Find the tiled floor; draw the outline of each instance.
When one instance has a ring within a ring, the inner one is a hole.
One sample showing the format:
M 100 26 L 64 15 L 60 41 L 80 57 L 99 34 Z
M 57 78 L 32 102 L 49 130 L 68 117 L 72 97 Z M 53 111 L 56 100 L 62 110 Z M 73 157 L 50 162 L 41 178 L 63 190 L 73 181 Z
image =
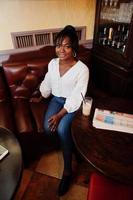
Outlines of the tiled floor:
M 89 179 L 90 173 L 94 170 L 89 164 L 84 161 L 83 161 L 79 164 L 78 165 L 74 158 L 73 159 L 74 180 L 67 194 L 62 197 L 58 197 L 57 195 L 57 191 L 63 169 L 63 161 L 61 152 L 57 151 L 53 151 L 55 152 L 48 153 L 43 155 L 38 161 L 34 161 L 30 166 L 24 169 L 20 185 L 16 194 L 14 200 L 86 200 L 87 198 Z

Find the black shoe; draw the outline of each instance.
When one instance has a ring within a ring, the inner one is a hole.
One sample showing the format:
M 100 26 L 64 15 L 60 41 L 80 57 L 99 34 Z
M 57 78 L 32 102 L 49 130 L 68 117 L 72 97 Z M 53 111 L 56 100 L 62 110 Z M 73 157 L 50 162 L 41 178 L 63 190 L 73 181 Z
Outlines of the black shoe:
M 72 176 L 70 175 L 65 176 L 67 175 L 63 175 L 63 176 L 59 185 L 58 192 L 58 196 L 62 196 L 68 191 L 72 180 Z

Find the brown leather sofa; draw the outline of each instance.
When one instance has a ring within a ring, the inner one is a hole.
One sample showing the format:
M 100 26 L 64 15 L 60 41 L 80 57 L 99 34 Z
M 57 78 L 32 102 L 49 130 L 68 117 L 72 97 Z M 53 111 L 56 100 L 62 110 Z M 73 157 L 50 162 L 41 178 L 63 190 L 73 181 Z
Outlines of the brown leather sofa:
M 3 63 L 2 68 L 3 66 L 3 76 L 5 80 L 2 81 L 6 87 L 3 91 L 9 91 L 5 98 L 1 88 L 4 87 L 0 81 L 0 94 L 1 98 L 0 111 L 4 108 L 3 114 L 3 118 L 0 117 L 0 123 L 5 127 L 10 129 L 14 131 L 20 142 L 25 157 L 29 158 L 34 157 L 35 154 L 43 150 L 48 147 L 50 147 L 49 143 L 50 143 L 43 133 L 44 132 L 43 127 L 43 116 L 47 107 L 49 99 L 45 99 L 39 100 L 40 93 L 38 88 L 46 73 L 49 61 L 56 56 L 55 54 L 55 50 L 53 46 L 45 46 L 39 50 L 11 55 L 7 61 Z M 90 64 L 90 50 L 80 46 L 79 51 L 79 59 L 83 61 L 89 68 Z M 8 110 L 7 104 L 10 108 Z M 12 118 L 12 121 L 8 120 Z

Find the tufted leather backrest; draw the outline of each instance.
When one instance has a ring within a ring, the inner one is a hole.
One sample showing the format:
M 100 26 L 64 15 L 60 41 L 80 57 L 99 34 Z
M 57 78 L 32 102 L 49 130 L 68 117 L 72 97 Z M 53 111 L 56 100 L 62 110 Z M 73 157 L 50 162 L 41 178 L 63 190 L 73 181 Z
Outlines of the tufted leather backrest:
M 21 98 L 28 99 L 33 96 L 38 88 L 40 83 L 46 74 L 49 61 L 56 56 L 55 53 L 55 47 L 53 46 L 46 46 L 38 50 L 29 52 L 25 52 L 16 54 L 10 56 L 9 60 L 3 63 L 3 67 L 4 71 L 11 93 L 12 97 L 16 99 L 17 98 Z
M 15 98 L 20 98 L 29 99 L 38 87 L 40 83 L 45 75 L 47 71 L 47 69 L 48 63 L 44 61 L 37 61 L 36 63 L 32 63 L 32 62 L 29 64 L 24 63 L 20 64 L 4 64 L 3 67 L 6 77 L 11 93 L 12 97 Z

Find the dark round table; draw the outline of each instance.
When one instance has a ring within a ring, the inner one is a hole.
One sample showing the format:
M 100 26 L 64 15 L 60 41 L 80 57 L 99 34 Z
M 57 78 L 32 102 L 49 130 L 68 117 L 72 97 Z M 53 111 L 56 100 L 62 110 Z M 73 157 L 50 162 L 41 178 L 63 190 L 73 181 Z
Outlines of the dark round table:
M 99 171 L 105 175 L 123 183 L 129 183 L 133 184 L 133 134 L 122 132 L 107 130 L 99 129 L 92 127 L 92 121 L 94 113 L 94 110 L 96 107 L 105 109 L 109 109 L 117 111 L 122 112 L 133 114 L 133 100 L 126 100 L 118 98 L 109 98 L 105 99 L 94 100 L 90 118 L 82 115 L 81 110 L 79 110 L 72 124 L 72 134 L 74 142 L 78 150 L 85 159 Z
M 15 192 L 20 181 L 21 176 L 22 172 L 22 155 L 20 146 L 14 134 L 7 129 L 0 127 L 0 144 L 6 148 L 8 149 L 9 153 L 1 160 L 0 161 L 0 200 L 8 200 L 12 199 Z

